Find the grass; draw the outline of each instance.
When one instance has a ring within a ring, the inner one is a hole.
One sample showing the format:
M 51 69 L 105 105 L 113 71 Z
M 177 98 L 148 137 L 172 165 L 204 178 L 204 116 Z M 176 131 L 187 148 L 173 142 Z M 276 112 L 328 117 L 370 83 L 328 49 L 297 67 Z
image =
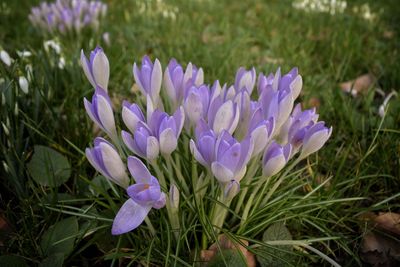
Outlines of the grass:
M 210 0 L 196 1 L 153 1 L 110 1 L 107 18 L 98 35 L 89 33 L 79 40 L 71 37 L 59 37 L 67 63 L 63 71 L 54 66 L 59 56 L 43 51 L 43 40 L 50 38 L 42 35 L 29 26 L 27 15 L 34 1 L 6 1 L 0 5 L 0 44 L 17 61 L 11 69 L 0 63 L 0 77 L 5 79 L 0 88 L 6 102 L 1 111 L 1 121 L 9 128 L 9 136 L 1 129 L 2 192 L 1 197 L 2 218 L 6 219 L 10 229 L 3 228 L 1 251 L 3 255 L 18 255 L 30 265 L 37 265 L 47 257 L 40 245 L 44 233 L 56 222 L 73 215 L 77 216 L 80 230 L 74 237 L 73 250 L 66 256 L 65 264 L 88 266 L 149 264 L 171 266 L 193 266 L 193 257 L 202 247 L 193 247 L 203 226 L 209 224 L 189 216 L 195 212 L 205 212 L 195 206 L 182 210 L 184 230 L 179 242 L 175 244 L 165 213 L 150 213 L 150 218 L 160 234 L 153 238 L 145 225 L 122 237 L 111 237 L 110 232 L 111 221 L 122 200 L 105 185 L 94 181 L 95 174 L 82 153 L 95 135 L 83 107 L 83 96 L 90 97 L 91 88 L 77 62 L 82 47 L 87 54 L 98 42 L 104 48 L 110 61 L 111 72 L 109 89 L 118 107 L 120 100 L 126 98 L 133 102 L 139 98 L 131 90 L 133 83 L 131 68 L 133 61 L 140 61 L 144 54 L 159 58 L 164 67 L 172 56 L 180 62 L 191 62 L 204 68 L 205 81 L 209 83 L 216 79 L 233 84 L 234 73 L 239 66 L 255 66 L 257 70 L 265 73 L 274 72 L 280 65 L 284 73 L 297 65 L 304 80 L 304 88 L 300 100 L 308 108 L 312 99 L 318 99 L 320 117 L 334 128 L 333 136 L 325 147 L 296 170 L 271 198 L 267 205 L 251 213 L 247 227 L 238 238 L 248 239 L 255 248 L 266 228 L 276 221 L 285 222 L 297 243 L 296 257 L 292 265 L 329 266 L 327 260 L 306 248 L 310 245 L 343 266 L 363 265 L 359 252 L 365 229 L 358 216 L 367 211 L 399 211 L 400 144 L 399 140 L 400 105 L 397 97 L 390 101 L 385 118 L 378 117 L 378 109 L 384 98 L 371 89 L 367 94 L 354 98 L 340 90 L 338 84 L 366 73 L 372 73 L 377 79 L 375 86 L 387 93 L 400 87 L 399 38 L 400 12 L 397 1 L 349 1 L 345 13 L 332 15 L 294 9 L 291 1 L 214 1 Z M 26 167 L 32 156 L 33 146 L 38 144 L 50 146 L 68 158 L 73 169 L 69 181 L 59 188 L 42 187 L 31 179 Z M 17 80 L 26 64 L 32 64 L 34 77 L 28 96 L 20 92 Z M 376 17 L 371 21 L 366 20 L 353 9 L 367 3 Z M 29 49 L 34 55 L 29 59 L 19 60 L 15 50 Z M 108 47 L 99 36 L 106 31 L 110 33 L 111 43 Z M 175 19 L 163 16 L 163 11 L 176 12 Z M 89 186 L 99 192 L 95 197 L 91 192 Z M 14 107 L 18 103 L 18 115 Z

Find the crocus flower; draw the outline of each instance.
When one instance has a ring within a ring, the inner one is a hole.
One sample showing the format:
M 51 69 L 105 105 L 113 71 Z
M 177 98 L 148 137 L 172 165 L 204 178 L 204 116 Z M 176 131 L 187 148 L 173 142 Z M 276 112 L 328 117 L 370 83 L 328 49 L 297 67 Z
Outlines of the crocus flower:
M 105 91 L 101 88 L 97 88 L 92 98 L 92 102 L 90 102 L 84 97 L 84 103 L 86 111 L 89 116 L 92 120 L 94 122 L 105 132 L 113 139 L 118 139 L 115 125 L 114 116 L 111 104 L 109 97 Z
M 240 189 L 240 184 L 239 182 L 235 180 L 231 180 L 231 181 L 227 183 L 224 187 L 224 198 L 227 200 L 231 200 L 239 193 Z
M 107 5 L 99 1 L 77 0 L 70 1 L 56 0 L 54 3 L 48 3 L 42 2 L 39 6 L 33 7 L 29 16 L 29 19 L 34 26 L 45 32 L 53 33 L 58 32 L 62 34 L 71 33 L 75 32 L 79 34 L 83 28 L 89 28 L 93 30 L 97 30 L 101 19 L 105 16 L 107 9 Z
M 250 138 L 246 138 L 240 143 L 234 138 L 226 131 L 224 130 L 217 139 L 215 147 L 215 161 L 211 164 L 211 168 L 212 172 L 218 181 L 222 183 L 226 183 L 232 180 L 240 181 L 243 177 L 246 171 L 246 166 L 251 156 L 253 148 Z
M 322 121 L 317 123 L 308 129 L 308 130 L 305 134 L 303 141 L 303 146 L 301 151 L 300 158 L 304 158 L 313 153 L 319 150 L 326 142 L 329 138 L 332 132 L 332 127 L 328 128 L 326 127 L 324 121 L 323 123 Z
M 87 59 L 82 49 L 81 52 L 81 58 L 80 60 L 85 74 L 87 78 L 93 87 L 94 88 L 100 87 L 107 92 L 108 85 L 109 79 L 109 62 L 107 57 L 103 51 L 102 47 L 97 46 L 90 54 L 90 59 Z
M 131 231 L 138 227 L 144 220 L 152 208 L 159 209 L 165 206 L 166 202 L 166 195 L 162 192 L 157 178 L 151 175 L 149 171 L 143 163 L 137 157 L 130 156 L 128 159 L 128 168 L 136 183 L 127 188 L 127 193 L 130 198 L 122 205 L 115 218 L 112 227 L 112 235 L 119 235 Z
M 181 107 L 175 111 L 175 113 L 171 116 L 169 116 L 165 113 L 159 117 L 154 121 L 150 119 L 149 126 L 153 128 L 156 133 L 158 137 L 160 148 L 160 152 L 164 155 L 168 155 L 172 153 L 176 149 L 179 136 L 182 130 L 184 124 L 185 116 L 184 111 L 182 107 Z M 156 116 L 154 112 L 152 118 Z
M 145 122 L 145 118 L 140 108 L 137 104 L 131 104 L 127 101 L 123 101 L 122 116 L 122 118 L 125 124 L 131 132 L 133 134 L 136 130 L 138 122 Z
M 244 67 L 240 67 L 236 73 L 234 89 L 238 92 L 244 89 L 247 91 L 250 96 L 252 92 L 256 81 L 256 72 L 254 66 L 251 70 L 247 71 Z
M 191 63 L 189 63 L 186 68 L 183 80 L 183 85 L 186 87 L 194 86 L 198 87 L 204 83 L 204 75 L 203 70 L 202 68 L 198 68 L 194 65 Z
M 255 107 L 249 120 L 247 136 L 249 136 L 251 140 L 254 145 L 252 156 L 256 156 L 263 151 L 271 139 L 274 132 L 275 126 L 275 122 L 273 116 L 268 119 L 264 119 L 262 113 L 262 109 L 259 107 Z
M 218 136 L 221 132 L 225 130 L 229 133 L 232 134 L 235 130 L 239 122 L 240 113 L 238 104 L 233 102 L 232 100 L 228 100 L 224 102 L 221 97 L 217 97 L 210 105 L 208 113 L 208 124 Z
M 210 97 L 210 89 L 205 85 L 201 85 L 200 87 L 192 86 L 186 91 L 185 98 L 183 106 L 185 110 L 186 116 L 188 120 L 192 125 L 196 125 L 197 122 L 202 118 L 206 118 L 209 107 Z
M 175 107 L 180 103 L 182 102 L 184 91 L 184 74 L 182 66 L 180 64 L 179 65 L 175 59 L 171 59 L 164 73 L 164 84 L 168 97 L 171 99 L 173 107 Z
M 265 151 L 262 162 L 263 174 L 264 176 L 269 177 L 270 177 L 276 174 L 285 166 L 289 159 L 291 152 L 291 145 L 289 144 L 282 146 L 275 142 L 272 142 Z
M 192 153 L 197 161 L 202 165 L 210 170 L 211 170 L 211 165 L 214 161 L 215 157 L 215 145 L 217 137 L 213 131 L 209 127 L 205 121 L 201 119 L 198 124 L 195 130 L 196 142 L 194 140 L 190 140 L 190 148 Z
M 158 139 L 154 136 L 149 128 L 146 124 L 142 122 L 138 122 L 136 129 L 134 133 L 134 137 L 129 133 L 125 131 L 122 131 L 122 137 L 125 144 L 129 149 L 137 155 L 143 158 L 147 159 L 151 161 L 157 158 L 159 154 L 160 148 Z
M 86 156 L 92 166 L 104 176 L 124 188 L 128 187 L 129 183 L 129 179 L 126 173 L 126 168 L 114 146 L 104 139 L 98 136 L 94 141 L 94 148 L 86 148 Z
M 155 60 L 154 65 L 148 56 L 144 56 L 142 60 L 142 64 L 140 69 L 135 62 L 133 68 L 133 73 L 135 80 L 139 87 L 139 88 L 144 95 L 150 95 L 152 101 L 155 106 L 157 106 L 161 87 L 162 77 L 162 70 L 161 65 L 158 59 Z

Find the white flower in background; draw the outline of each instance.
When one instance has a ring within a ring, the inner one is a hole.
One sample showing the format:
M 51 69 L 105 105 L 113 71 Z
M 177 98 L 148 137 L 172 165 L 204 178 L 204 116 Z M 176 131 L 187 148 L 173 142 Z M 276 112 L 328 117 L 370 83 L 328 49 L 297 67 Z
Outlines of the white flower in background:
M 0 57 L 4 64 L 7 64 L 5 65 L 10 66 L 13 60 L 5 50 L 2 50 L 0 53 Z
M 17 54 L 20 58 L 24 58 L 29 57 L 33 54 L 28 50 L 18 51 L 17 49 Z
M 19 83 L 20 89 L 21 89 L 23 93 L 28 94 L 29 90 L 29 85 L 28 81 L 25 76 L 20 76 L 18 81 Z
M 55 41 L 56 40 L 48 40 L 43 43 L 46 53 L 47 52 L 49 52 L 50 48 L 54 51 L 57 53 L 55 54 L 60 54 L 61 52 L 61 48 L 60 43 Z
M 66 62 L 65 64 L 65 59 L 62 55 L 59 59 L 58 65 L 59 69 L 64 69 Z
M 329 14 L 334 15 L 337 13 L 343 13 L 347 6 L 347 2 L 342 0 L 297 0 L 292 3 L 293 8 L 303 10 L 307 12 L 326 13 L 331 13 Z
M 397 96 L 398 95 L 396 91 L 393 91 L 387 95 L 384 100 L 382 104 L 381 106 L 380 104 L 379 110 L 378 112 L 380 117 L 383 118 L 385 114 L 386 108 L 389 101 L 393 96 Z

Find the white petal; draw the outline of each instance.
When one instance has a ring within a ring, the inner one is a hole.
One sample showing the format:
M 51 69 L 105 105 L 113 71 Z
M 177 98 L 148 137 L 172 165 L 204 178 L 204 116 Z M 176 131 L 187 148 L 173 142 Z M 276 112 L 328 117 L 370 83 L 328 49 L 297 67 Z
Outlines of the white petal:
M 165 130 L 160 134 L 160 150 L 162 154 L 167 155 L 171 154 L 176 148 L 177 146 L 177 139 L 173 130 L 169 128 Z
M 202 68 L 199 68 L 197 72 L 196 80 L 194 81 L 195 85 L 195 86 L 199 86 L 203 84 L 204 82 L 204 73 Z
M 102 88 L 107 92 L 109 77 L 109 62 L 104 52 L 98 52 L 95 56 L 93 60 L 93 64 L 92 69 L 95 82 Z
M 307 142 L 303 145 L 301 153 L 300 158 L 304 158 L 322 148 L 322 147 L 330 137 L 332 131 L 332 127 L 328 130 L 322 130 L 315 133 L 309 138 Z
M 277 156 L 268 160 L 268 161 L 263 167 L 263 175 L 267 177 L 270 177 L 274 175 L 280 171 L 285 165 L 286 164 L 286 160 L 283 154 L 281 154 Z
M 128 108 L 124 106 L 122 110 L 122 118 L 125 124 L 132 134 L 133 133 L 134 133 L 136 129 L 137 123 L 142 120 L 133 112 Z
M 87 78 L 93 87 L 96 88 L 96 85 L 93 79 L 92 75 L 90 71 L 90 67 L 88 66 L 88 62 L 86 56 L 84 54 L 83 50 L 81 50 L 81 56 L 80 61 L 85 74 Z M 106 88 L 105 89 L 106 91 Z
M 293 97 L 294 101 L 300 94 L 302 87 L 303 83 L 302 78 L 300 75 L 297 75 L 297 76 L 292 82 L 289 87 L 290 87 L 292 92 Z
M 233 103 L 230 99 L 229 101 L 225 102 L 218 110 L 216 113 L 213 125 L 213 129 L 214 131 L 217 135 L 223 131 L 221 130 L 229 130 L 231 126 L 231 122 L 234 115 L 233 112 Z
M 2 50 L 0 53 L 0 57 L 4 64 L 7 64 L 5 65 L 10 66 L 12 62 L 12 60 L 8 53 L 6 51 Z
M 206 167 L 208 166 L 208 163 L 206 162 L 201 154 L 197 148 L 194 141 L 191 138 L 190 143 L 190 148 L 191 152 L 194 156 L 197 161 L 201 164 Z
M 157 103 L 158 101 L 159 96 L 161 87 L 162 79 L 162 70 L 161 65 L 158 59 L 156 59 L 154 63 L 154 64 L 151 76 L 151 96 L 154 103 Z
M 29 84 L 27 80 L 24 76 L 20 76 L 19 79 L 19 85 L 21 89 L 23 92 L 23 93 L 27 94 L 29 91 Z
M 211 166 L 212 172 L 218 181 L 222 182 L 223 183 L 229 182 L 230 180 L 234 179 L 234 174 L 228 169 L 224 166 L 218 162 L 213 162 Z
M 264 150 L 269 140 L 267 127 L 264 125 L 260 127 L 258 127 L 252 131 L 251 136 L 252 141 L 254 144 L 254 149 L 252 155 L 253 156 L 257 155 L 262 151 Z
M 159 154 L 159 144 L 157 138 L 153 136 L 151 136 L 147 138 L 147 142 L 146 155 L 149 160 L 152 160 L 157 158 Z
M 117 138 L 117 135 L 115 125 L 114 116 L 112 108 L 104 97 L 98 94 L 97 99 L 98 103 L 98 107 L 97 107 L 99 119 L 103 127 L 105 132 L 110 135 L 111 138 Z
M 121 186 L 125 188 L 128 187 L 129 183 L 129 179 L 125 171 L 127 169 L 126 168 L 119 155 L 115 149 L 108 144 L 104 143 L 101 143 L 100 146 L 104 165 L 111 177 L 114 182 Z

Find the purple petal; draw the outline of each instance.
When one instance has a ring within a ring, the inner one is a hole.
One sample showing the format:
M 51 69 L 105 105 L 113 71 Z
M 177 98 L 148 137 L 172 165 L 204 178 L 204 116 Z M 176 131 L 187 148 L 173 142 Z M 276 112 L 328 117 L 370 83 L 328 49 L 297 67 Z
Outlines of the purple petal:
M 150 210 L 152 206 L 142 206 L 138 204 L 131 199 L 128 199 L 122 206 L 118 212 L 114 220 L 112 227 L 112 235 L 119 235 L 133 230 L 139 226 L 143 222 Z
M 152 179 L 152 176 L 147 168 L 138 158 L 133 156 L 129 156 L 128 159 L 128 168 L 132 176 L 138 184 L 139 183 L 150 183 Z

